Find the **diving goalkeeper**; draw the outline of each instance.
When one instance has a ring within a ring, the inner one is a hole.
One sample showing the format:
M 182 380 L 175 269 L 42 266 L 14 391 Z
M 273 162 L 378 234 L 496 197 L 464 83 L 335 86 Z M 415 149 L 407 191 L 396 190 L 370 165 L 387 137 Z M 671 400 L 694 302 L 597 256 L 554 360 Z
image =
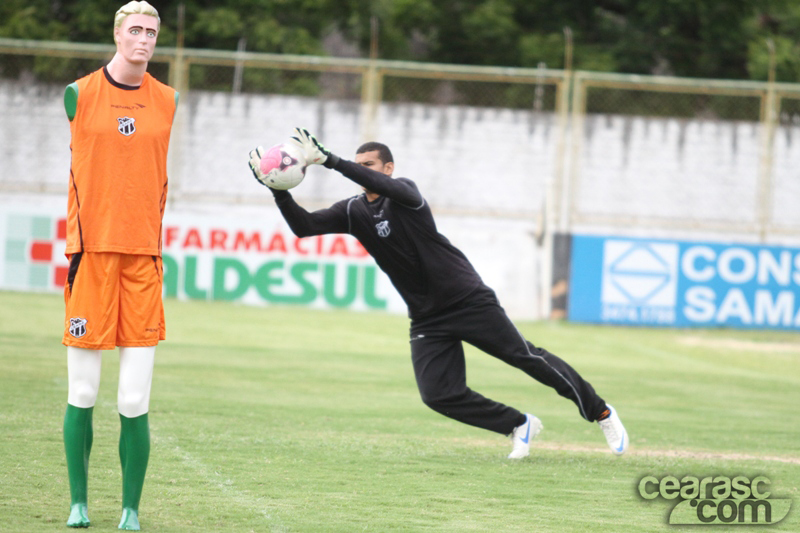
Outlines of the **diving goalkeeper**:
M 293 232 L 299 237 L 336 233 L 348 233 L 356 237 L 388 276 L 407 305 L 410 319 L 410 344 L 415 377 L 422 401 L 433 410 L 458 421 L 511 437 L 512 447 L 508 459 L 520 459 L 529 455 L 531 442 L 544 426 L 539 418 L 485 397 L 467 387 L 465 359 L 462 342 L 466 342 L 522 371 L 575 403 L 581 416 L 589 422 L 598 422 L 613 453 L 620 456 L 628 448 L 628 436 L 618 415 L 573 368 L 560 358 L 526 340 L 512 323 L 499 303 L 493 290 L 486 286 L 465 255 L 438 232 L 429 206 L 413 181 L 407 178 L 392 178 L 394 163 L 389 147 L 371 141 L 358 148 L 354 163 L 329 152 L 307 130 L 297 128 L 291 141 L 304 150 L 308 164 L 319 164 L 337 171 L 363 188 L 363 194 L 342 200 L 325 209 L 309 212 L 296 203 L 288 191 L 271 189 L 278 207 Z M 250 167 L 257 180 L 267 185 L 259 166 L 264 149 L 260 147 L 250 152 Z

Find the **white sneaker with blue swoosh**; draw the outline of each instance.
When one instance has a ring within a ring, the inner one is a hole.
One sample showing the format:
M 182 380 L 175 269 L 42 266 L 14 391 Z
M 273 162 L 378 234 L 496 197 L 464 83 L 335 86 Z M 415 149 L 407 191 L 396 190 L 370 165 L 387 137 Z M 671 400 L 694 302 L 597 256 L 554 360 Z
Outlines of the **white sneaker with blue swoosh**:
M 521 459 L 528 456 L 530 452 L 530 443 L 540 432 L 543 428 L 542 422 L 536 417 L 530 414 L 525 414 L 526 418 L 526 422 L 513 430 L 511 435 L 513 447 L 512 451 L 508 456 L 509 459 Z
M 607 409 L 609 413 L 606 417 L 597 421 L 603 432 L 608 444 L 612 452 L 616 455 L 620 455 L 624 454 L 628 447 L 629 442 L 628 435 L 616 411 L 612 406 L 607 404 Z

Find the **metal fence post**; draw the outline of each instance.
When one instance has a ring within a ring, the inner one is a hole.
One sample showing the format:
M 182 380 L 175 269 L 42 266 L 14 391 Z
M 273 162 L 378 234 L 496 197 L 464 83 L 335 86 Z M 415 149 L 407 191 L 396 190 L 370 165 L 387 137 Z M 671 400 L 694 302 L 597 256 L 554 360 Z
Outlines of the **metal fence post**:
M 773 159 L 774 141 L 778 118 L 778 111 L 780 99 L 776 96 L 775 79 L 775 49 L 773 39 L 767 39 L 770 57 L 768 81 L 763 102 L 761 122 L 762 126 L 762 135 L 757 204 L 756 208 L 759 239 L 761 243 L 766 243 L 771 220 Z
M 579 183 L 579 174 L 581 166 L 581 152 L 587 101 L 587 80 L 578 72 L 570 75 L 571 86 L 569 118 L 570 138 L 567 149 L 569 154 L 566 159 L 567 165 L 564 175 L 564 181 L 561 200 L 561 230 L 568 233 L 572 231 L 573 211 L 576 207 L 576 203 Z
M 382 92 L 383 72 L 372 61 L 370 67 L 364 71 L 362 75 L 362 123 L 361 130 L 362 142 L 372 141 L 376 139 L 379 133 L 377 122 L 378 108 L 382 98 Z
M 185 122 L 184 118 L 185 114 L 182 110 L 188 104 L 188 74 L 189 62 L 184 53 L 184 32 L 185 6 L 182 2 L 178 7 L 178 33 L 173 58 L 169 62 L 170 67 L 169 76 L 170 85 L 179 93 L 183 105 L 179 102 L 173 122 L 169 154 L 168 167 L 170 193 L 168 197 L 171 204 L 180 198 L 181 183 L 183 178 L 181 171 L 184 167 L 183 140 L 184 136 Z

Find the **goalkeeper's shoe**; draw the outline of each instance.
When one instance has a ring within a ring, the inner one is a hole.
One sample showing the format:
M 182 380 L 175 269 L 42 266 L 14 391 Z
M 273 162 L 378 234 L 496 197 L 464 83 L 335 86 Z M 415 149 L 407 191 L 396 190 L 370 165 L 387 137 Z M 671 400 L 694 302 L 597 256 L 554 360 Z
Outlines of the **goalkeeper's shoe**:
M 628 447 L 629 441 L 628 435 L 615 409 L 610 405 L 606 405 L 607 409 L 601 416 L 598 423 L 604 434 L 611 451 L 616 455 L 620 455 L 624 454 Z
M 540 432 L 543 428 L 542 422 L 536 417 L 530 414 L 525 414 L 526 422 L 513 430 L 511 436 L 513 448 L 511 452 L 508 456 L 509 459 L 521 459 L 528 456 L 530 452 L 530 446 L 531 442 Z

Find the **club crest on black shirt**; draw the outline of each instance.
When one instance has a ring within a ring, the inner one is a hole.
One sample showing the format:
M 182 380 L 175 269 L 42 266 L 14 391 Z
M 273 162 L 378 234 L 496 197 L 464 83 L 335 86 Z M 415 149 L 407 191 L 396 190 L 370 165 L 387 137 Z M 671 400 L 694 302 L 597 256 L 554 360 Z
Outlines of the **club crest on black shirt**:
M 389 220 L 384 220 L 375 225 L 375 226 L 380 237 L 387 237 L 391 231 L 389 225 Z

